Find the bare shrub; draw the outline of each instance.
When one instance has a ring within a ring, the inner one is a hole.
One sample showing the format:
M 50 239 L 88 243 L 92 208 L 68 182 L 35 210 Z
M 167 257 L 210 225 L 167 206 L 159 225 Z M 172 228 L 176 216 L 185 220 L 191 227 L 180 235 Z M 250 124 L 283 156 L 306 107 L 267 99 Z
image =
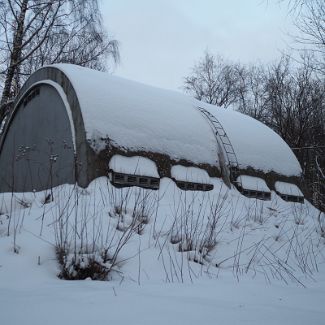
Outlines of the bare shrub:
M 303 205 L 299 204 L 293 204 L 292 214 L 293 214 L 295 224 L 298 225 L 304 225 L 305 223 L 306 212 L 307 212 L 305 207 Z
M 303 285 L 300 278 L 296 275 L 298 270 L 307 277 L 311 277 L 318 269 L 318 258 L 321 254 L 321 249 L 318 244 L 313 235 L 314 229 L 305 223 L 307 219 L 313 220 L 307 205 L 302 205 L 290 204 L 290 210 L 284 210 L 282 215 L 277 217 L 276 229 L 280 229 L 275 236 L 264 235 L 255 233 L 250 224 L 246 223 L 242 228 L 239 235 L 236 248 L 232 257 L 224 259 L 220 264 L 227 262 L 232 261 L 232 265 L 233 271 L 237 279 L 244 274 L 250 273 L 254 275 L 258 274 L 262 274 L 269 283 L 272 278 L 286 282 L 293 281 Z
M 248 206 L 247 211 L 247 218 L 260 225 L 262 225 L 266 222 L 268 215 L 265 213 L 264 208 L 264 204 L 265 202 L 258 199 L 256 199 Z
M 173 279 L 183 282 L 185 274 L 183 273 L 188 272 L 189 277 L 197 276 L 189 263 L 192 262 L 199 264 L 207 269 L 214 258 L 212 253 L 218 244 L 218 239 L 221 234 L 228 216 L 227 209 L 227 194 L 224 194 L 220 191 L 219 195 L 213 196 L 208 193 L 179 191 L 174 197 L 174 204 L 171 211 L 173 223 L 172 224 L 166 238 L 172 245 L 171 247 L 163 243 L 161 247 L 161 257 L 163 247 L 167 253 L 166 260 L 170 263 L 170 268 L 164 267 L 167 281 L 173 281 Z M 166 259 L 162 257 L 164 265 Z
M 325 238 L 325 214 L 320 211 L 319 212 L 317 219 L 318 231 L 321 237 Z
M 58 193 L 55 217 L 52 224 L 54 228 L 57 256 L 60 267 L 59 278 L 71 280 L 90 278 L 94 280 L 107 280 L 112 271 L 117 269 L 120 263 L 119 258 L 121 252 L 134 235 L 143 233 L 145 226 L 149 221 L 157 206 L 156 198 L 152 191 L 136 188 L 118 189 L 107 183 L 104 187 L 102 183 L 94 183 L 90 191 L 86 196 L 77 186 L 69 187 L 68 194 L 64 191 Z M 62 196 L 66 199 L 61 200 Z
M 59 278 L 69 280 L 83 280 L 89 278 L 93 280 L 106 280 L 112 265 L 111 265 L 109 261 L 105 261 L 104 255 L 92 253 L 91 254 L 83 253 L 79 252 L 78 254 L 68 254 L 61 250 L 57 250 L 57 258 L 61 266 L 61 270 L 58 276 Z

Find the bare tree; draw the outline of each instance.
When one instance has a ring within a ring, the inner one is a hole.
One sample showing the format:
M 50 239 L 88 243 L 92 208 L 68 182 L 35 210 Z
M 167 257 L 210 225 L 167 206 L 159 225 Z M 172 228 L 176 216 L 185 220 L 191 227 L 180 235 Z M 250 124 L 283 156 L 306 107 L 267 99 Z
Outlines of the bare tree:
M 298 50 L 303 52 L 307 51 L 313 53 L 314 65 L 315 68 L 324 75 L 325 73 L 325 2 L 322 0 L 281 0 L 281 2 L 287 2 L 291 12 L 295 17 L 295 24 L 298 30 L 298 34 L 294 37 L 296 42 L 303 47 Z
M 203 58 L 194 67 L 190 76 L 185 77 L 184 87 L 186 92 L 190 93 L 196 98 L 214 105 L 221 106 L 227 106 L 231 104 L 236 100 L 239 87 L 239 79 L 236 67 L 232 64 L 227 62 L 220 56 L 215 57 L 207 52 L 206 52 Z
M 266 97 L 267 93 L 265 85 L 265 81 L 267 78 L 267 71 L 265 67 L 261 65 L 254 65 L 247 67 L 243 67 L 239 70 L 242 71 L 239 75 L 241 79 L 245 86 L 240 87 L 238 91 L 238 96 L 235 105 L 239 111 L 243 113 L 251 116 L 259 120 L 264 121 L 268 114 L 266 110 Z
M 259 65 L 247 66 L 226 62 L 219 56 L 217 60 L 211 55 L 206 53 L 202 61 L 194 67 L 192 76 L 185 78 L 185 90 L 193 94 L 196 98 L 218 106 L 231 104 L 234 108 L 259 120 L 267 125 L 280 135 L 294 151 L 302 167 L 304 176 L 310 192 L 310 197 L 317 206 L 325 210 L 325 182 L 324 178 L 325 160 L 325 80 L 319 76 L 314 68 L 313 56 L 305 54 L 300 65 L 294 64 L 289 56 L 285 55 L 277 62 L 270 65 L 263 66 Z
M 0 71 L 3 82 L 3 89 L 1 103 L 3 105 L 16 95 L 22 82 L 31 72 L 43 65 L 58 62 L 69 62 L 102 70 L 106 68 L 105 59 L 109 56 L 118 61 L 118 45 L 116 41 L 109 39 L 102 25 L 100 12 L 98 6 L 97 0 L 1 0 L 0 5 Z
M 304 177 L 310 191 L 310 197 L 317 206 L 325 210 L 325 181 L 323 172 L 325 168 L 325 81 L 315 73 L 313 58 L 309 55 L 304 55 L 302 64 L 294 67 L 289 56 L 283 56 L 278 62 L 263 68 L 252 70 L 248 77 L 248 84 L 252 80 L 258 80 L 257 84 L 247 90 L 246 97 L 246 108 L 245 113 L 254 117 L 266 124 L 279 134 L 289 145 L 294 151 L 302 167 Z M 241 98 L 238 103 L 238 109 L 242 111 Z M 251 102 L 250 98 L 257 99 Z

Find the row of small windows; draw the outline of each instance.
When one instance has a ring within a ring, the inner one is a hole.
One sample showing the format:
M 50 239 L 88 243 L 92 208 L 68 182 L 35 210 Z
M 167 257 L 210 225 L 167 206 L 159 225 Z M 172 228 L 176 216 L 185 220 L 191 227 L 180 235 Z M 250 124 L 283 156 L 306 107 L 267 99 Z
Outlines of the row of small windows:
M 209 191 L 213 190 L 213 185 L 211 184 L 193 183 L 191 182 L 179 181 L 175 181 L 178 187 L 183 190 L 198 191 Z
M 160 184 L 160 180 L 161 179 L 152 177 L 135 175 L 111 172 L 111 180 L 114 185 L 121 186 L 136 186 L 153 189 L 158 189 Z
M 278 195 L 285 201 L 289 202 L 304 203 L 304 197 L 298 196 L 289 195 L 283 194 L 277 192 Z
M 160 179 L 154 177 L 135 175 L 112 172 L 111 173 L 111 181 L 114 185 L 119 187 L 136 186 L 151 189 L 159 189 Z M 187 191 L 210 191 L 214 188 L 212 184 L 206 184 L 189 182 L 174 180 L 177 186 L 181 189 Z M 249 198 L 254 198 L 262 200 L 271 200 L 271 193 L 267 192 L 252 190 L 244 189 L 240 188 L 240 193 Z M 277 193 L 283 200 L 290 202 L 304 203 L 304 197 L 288 195 Z
M 118 173 L 111 171 L 111 182 L 115 185 L 120 187 L 129 186 L 137 186 L 145 188 L 155 189 L 159 189 L 160 179 L 154 177 L 126 174 L 122 173 Z M 176 185 L 182 190 L 191 191 L 209 191 L 213 189 L 213 184 L 205 184 L 189 182 L 175 180 Z
M 249 198 L 254 198 L 262 200 L 271 200 L 271 194 L 270 192 L 266 192 L 253 190 L 239 188 L 240 193 Z M 291 202 L 300 203 L 304 203 L 304 197 L 300 196 L 296 196 L 292 195 L 282 194 L 278 192 L 276 192 L 284 201 Z
M 142 164 L 147 164 L 146 166 L 148 169 L 148 159 L 143 157 L 131 157 L 115 156 L 115 165 L 110 161 L 109 173 L 112 184 L 118 187 L 125 187 L 136 186 L 155 190 L 159 189 L 160 184 L 160 180 L 154 161 L 149 169 L 149 171 L 156 177 L 142 175 L 127 173 L 123 171 L 118 172 L 114 171 L 115 167 L 121 165 L 128 166 L 128 170 L 136 170 Z M 237 188 L 241 194 L 249 198 L 255 198 L 261 200 L 271 200 L 271 190 L 267 191 L 268 187 L 264 179 L 244 175 L 239 177 L 241 181 L 236 183 Z M 171 177 L 179 189 L 186 191 L 209 191 L 213 190 L 214 186 L 208 183 L 202 183 L 180 180 L 173 177 Z M 305 198 L 302 196 L 289 195 L 276 192 L 284 201 L 303 203 Z M 251 183 L 253 181 L 260 185 L 254 189 L 250 188 L 251 185 L 247 186 L 247 180 Z M 188 168 L 182 166 L 178 166 L 178 174 L 184 168 Z M 135 159 L 137 159 L 136 166 L 132 166 Z M 207 174 L 205 179 L 209 178 Z M 190 169 L 194 167 L 187 167 Z M 206 171 L 201 171 L 201 173 Z M 292 184 L 291 184 L 293 186 L 297 186 Z

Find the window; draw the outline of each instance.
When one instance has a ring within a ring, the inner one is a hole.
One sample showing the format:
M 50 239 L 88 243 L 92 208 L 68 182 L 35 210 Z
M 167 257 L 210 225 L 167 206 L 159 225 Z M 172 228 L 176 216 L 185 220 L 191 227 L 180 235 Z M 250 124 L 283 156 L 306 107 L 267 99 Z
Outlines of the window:
M 304 197 L 299 196 L 289 195 L 281 194 L 277 192 L 278 195 L 284 200 L 288 202 L 304 203 Z
M 177 181 L 177 180 L 175 181 L 178 187 L 183 190 L 196 191 L 209 191 L 213 189 L 213 185 L 211 184 L 205 184 L 189 182 L 181 181 Z
M 239 191 L 245 196 L 251 198 L 256 198 L 262 200 L 270 200 L 271 198 L 271 193 L 269 192 L 257 191 L 255 190 L 243 189 L 240 187 L 239 186 Z
M 133 175 L 120 173 L 116 173 L 112 171 L 112 175 L 111 180 L 112 184 L 113 184 L 119 187 L 137 186 L 145 188 L 156 189 L 158 189 L 160 184 L 160 179 L 158 178 L 143 176 L 137 175 Z

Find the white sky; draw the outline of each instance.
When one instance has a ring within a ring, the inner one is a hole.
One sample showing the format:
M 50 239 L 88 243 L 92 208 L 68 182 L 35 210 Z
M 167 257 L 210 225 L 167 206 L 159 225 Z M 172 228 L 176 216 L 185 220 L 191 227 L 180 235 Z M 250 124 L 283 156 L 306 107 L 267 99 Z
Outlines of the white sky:
M 244 63 L 252 63 L 257 61 L 270 62 L 281 56 L 280 52 L 288 48 L 291 42 L 288 33 L 293 32 L 293 27 L 286 5 L 278 5 L 278 0 L 157 0 L 102 0 L 101 4 L 105 26 L 111 35 L 120 42 L 121 64 L 115 69 L 115 74 L 124 77 L 163 88 L 180 90 L 183 83 L 183 77 L 189 74 L 192 66 L 203 54 L 206 49 L 215 54 L 221 54 L 226 58 Z

